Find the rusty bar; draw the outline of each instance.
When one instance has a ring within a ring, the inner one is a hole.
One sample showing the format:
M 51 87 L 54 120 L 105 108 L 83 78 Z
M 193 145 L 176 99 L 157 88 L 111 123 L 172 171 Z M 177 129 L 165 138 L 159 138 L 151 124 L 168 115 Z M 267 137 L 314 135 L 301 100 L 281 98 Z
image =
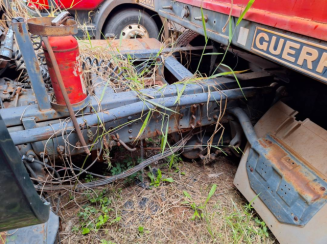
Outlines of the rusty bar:
M 52 62 L 53 67 L 55 71 L 60 88 L 66 104 L 75 129 L 79 139 L 85 151 L 89 156 L 90 152 L 84 138 L 76 118 L 66 90 L 64 84 L 60 71 L 59 67 L 54 54 L 51 46 L 49 42 L 48 37 L 42 37 L 42 39 L 46 47 Z
M 62 23 L 66 26 L 64 28 L 61 26 L 52 26 L 51 22 L 56 18 L 50 17 L 36 17 L 38 18 L 33 18 L 28 20 L 27 22 L 28 24 L 29 30 L 32 34 L 44 36 L 59 36 L 76 35 L 78 31 L 77 25 L 76 21 L 72 19 L 68 19 Z

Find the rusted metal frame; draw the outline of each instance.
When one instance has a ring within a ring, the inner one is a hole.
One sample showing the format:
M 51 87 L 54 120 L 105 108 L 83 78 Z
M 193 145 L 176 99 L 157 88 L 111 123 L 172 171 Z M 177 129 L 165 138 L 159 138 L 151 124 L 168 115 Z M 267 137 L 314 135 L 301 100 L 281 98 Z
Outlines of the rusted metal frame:
M 77 119 L 78 124 L 86 124 L 90 126 L 94 125 L 98 125 L 100 119 L 104 123 L 126 117 L 136 114 L 143 113 L 154 107 L 153 103 L 156 103 L 166 107 L 176 107 L 177 96 L 163 98 L 155 99 L 146 102 L 142 101 L 122 106 L 103 112 L 78 118 Z M 194 104 L 205 103 L 208 101 L 220 101 L 228 98 L 230 100 L 243 98 L 242 90 L 238 89 L 233 90 L 226 90 L 223 92 L 218 92 L 204 93 L 182 96 L 179 100 L 179 106 L 185 106 Z M 31 129 L 29 130 L 12 132 L 11 135 L 16 145 L 44 140 L 46 140 L 55 133 L 53 131 L 61 131 L 62 125 L 58 123 L 51 126 L 45 126 L 41 128 Z M 266 88 L 243 88 L 243 92 L 247 98 L 253 97 L 258 92 L 263 91 L 261 92 L 267 91 L 271 92 L 273 88 L 268 87 Z M 72 122 L 69 122 L 66 127 L 69 131 L 73 126 Z
M 80 128 L 79 124 L 76 119 L 75 113 L 71 104 L 64 84 L 59 67 L 52 48 L 49 42 L 48 37 L 44 36 L 43 35 L 42 39 L 46 47 L 53 65 L 61 91 L 68 109 L 70 117 L 74 125 L 76 132 L 81 143 L 84 149 L 87 154 L 90 154 L 90 151 L 86 143 L 83 135 Z
M 103 114 L 98 114 L 107 132 L 122 124 L 127 125 L 116 131 L 111 132 L 112 136 L 106 139 L 110 147 L 121 145 L 121 141 L 127 143 L 133 143 L 142 127 L 142 121 L 139 120 L 142 115 L 146 114 L 146 110 L 141 113 L 136 113 L 144 109 L 143 104 L 140 102 L 107 111 L 111 116 L 103 119 Z M 178 113 L 173 113 L 169 111 L 162 111 L 169 115 L 169 124 L 163 124 L 162 117 L 158 112 L 154 112 L 144 132 L 139 139 L 149 138 L 161 135 L 161 132 L 166 130 L 166 126 L 168 126 L 168 133 L 181 132 L 186 132 L 192 129 L 189 123 L 191 106 L 197 105 L 197 99 L 191 99 L 188 97 L 197 97 L 192 95 L 187 97 L 187 102 L 191 105 L 182 105 L 186 102 L 182 100 L 180 106 L 172 102 L 176 97 L 172 98 L 169 103 L 173 105 L 172 109 Z M 217 112 L 220 105 L 213 101 L 208 104 L 208 112 L 207 109 L 207 102 L 206 100 L 202 116 L 200 112 L 196 119 L 195 128 L 213 124 L 218 120 Z M 86 140 L 91 144 L 95 143 L 96 136 L 89 135 L 97 135 L 102 129 L 92 125 L 92 121 L 95 122 L 97 115 L 83 117 L 80 121 L 84 121 L 83 132 Z M 53 134 L 55 131 L 44 130 L 45 127 L 39 128 L 44 132 L 37 135 L 33 135 L 29 132 L 23 131 L 10 134 L 16 138 L 19 133 L 21 137 L 27 137 L 42 141 L 43 145 L 46 143 L 45 138 Z M 57 149 L 66 143 L 59 132 L 56 138 L 47 143 L 46 149 L 47 155 L 58 155 Z M 242 98 L 240 90 L 235 91 L 227 91 L 226 95 L 229 103 L 236 98 Z M 71 133 L 68 139 L 70 144 L 78 146 L 78 139 L 75 133 Z M 248 98 L 252 97 L 257 92 L 261 90 L 249 88 L 246 92 Z M 69 152 L 73 154 L 78 154 L 84 151 L 80 148 L 75 148 Z M 44 152 L 44 146 L 41 146 L 34 152 L 40 155 Z M 64 128 L 58 124 L 52 124 L 51 128 L 55 130 Z M 66 134 L 69 134 L 73 128 L 70 123 L 66 128 Z M 98 141 L 93 147 L 94 150 L 101 148 L 101 142 Z M 18 146 L 23 154 L 27 152 L 28 147 Z M 204 99 L 209 95 L 205 93 L 200 96 Z M 156 99 L 157 102 L 162 101 L 167 99 Z M 224 98 L 221 105 L 224 106 Z M 166 118 L 165 123 L 168 123 Z M 272 91 L 269 87 L 268 90 Z M 218 93 L 217 91 L 213 96 Z
M 232 108 L 228 111 L 238 119 L 251 146 L 246 166 L 250 184 L 252 189 L 280 222 L 298 226 L 305 226 L 312 218 L 327 202 L 327 183 L 303 162 L 289 151 L 272 135 L 266 135 L 263 139 L 257 137 L 251 122 L 249 118 L 241 108 Z
M 39 110 L 45 111 L 51 109 L 51 105 L 50 102 L 41 73 L 40 72 L 40 67 L 31 41 L 28 33 L 26 23 L 23 22 L 23 19 L 14 19 L 12 23 L 12 27 L 15 34 L 16 40 L 20 48 L 23 57 L 25 62 L 26 68 L 28 72 L 29 77 L 30 77 L 33 90 L 38 103 Z
M 21 117 L 35 117 L 37 123 L 44 121 L 52 120 L 66 117 L 70 114 L 64 111 L 58 111 L 53 110 L 39 111 L 37 105 L 31 105 L 27 106 L 23 106 L 15 108 L 9 108 L 4 110 L 0 110 L 0 112 L 7 126 L 10 127 L 21 125 Z M 237 85 L 235 80 L 222 77 L 216 80 L 207 80 L 205 86 L 197 84 L 187 84 L 183 94 L 187 95 L 190 94 L 207 92 L 209 88 L 212 92 L 216 89 L 220 89 L 235 88 Z M 124 105 L 140 101 L 140 100 L 136 93 L 132 91 L 124 92 L 124 96 L 120 93 L 111 93 L 110 96 L 104 96 L 100 107 L 104 110 L 112 109 Z M 159 98 L 163 96 L 165 97 L 169 97 L 178 95 L 178 91 L 182 90 L 184 85 L 181 84 L 167 86 L 159 91 L 157 90 L 160 88 L 150 88 L 141 90 L 140 93 L 150 97 Z M 100 98 L 104 88 L 103 86 L 96 86 L 95 93 L 96 98 L 91 97 L 91 105 L 84 110 L 84 111 L 88 113 L 93 111 L 93 107 L 97 111 L 99 106 L 98 99 Z

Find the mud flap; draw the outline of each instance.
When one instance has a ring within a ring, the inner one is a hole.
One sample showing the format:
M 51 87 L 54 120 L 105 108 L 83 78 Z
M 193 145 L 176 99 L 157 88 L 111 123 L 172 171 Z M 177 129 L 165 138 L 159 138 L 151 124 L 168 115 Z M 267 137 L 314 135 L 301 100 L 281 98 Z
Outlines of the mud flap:
M 307 119 L 302 122 L 295 119 L 296 112 L 284 104 L 279 102 L 270 109 L 260 120 L 255 127 L 256 140 L 254 140 L 247 146 L 236 174 L 234 184 L 249 201 L 254 200 L 253 206 L 257 212 L 266 223 L 280 243 L 327 243 L 327 235 L 326 231 L 327 221 L 327 185 L 326 181 L 327 169 L 326 159 L 327 155 L 327 131 Z

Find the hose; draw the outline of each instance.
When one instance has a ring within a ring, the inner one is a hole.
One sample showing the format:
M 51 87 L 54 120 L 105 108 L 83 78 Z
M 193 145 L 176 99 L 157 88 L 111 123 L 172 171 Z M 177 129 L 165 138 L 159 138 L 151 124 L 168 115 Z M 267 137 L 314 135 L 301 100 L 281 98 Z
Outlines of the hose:
M 36 163 L 41 165 L 53 171 L 54 173 L 57 177 L 57 179 L 60 179 L 60 175 L 59 174 L 53 167 L 42 162 L 33 158 L 25 157 L 27 156 L 23 155 L 22 160 L 32 163 Z
M 34 171 L 30 166 L 29 164 L 24 162 L 24 164 L 28 171 L 30 172 L 31 176 L 32 177 L 36 179 L 38 178 L 38 177 Z
M 258 138 L 255 131 L 251 121 L 249 117 L 247 115 L 241 108 L 237 107 L 233 108 L 228 109 L 228 112 L 235 116 L 239 121 L 240 124 L 249 143 L 251 144 L 252 148 L 256 149 L 257 151 L 258 147 L 260 149 L 261 147 L 258 141 Z

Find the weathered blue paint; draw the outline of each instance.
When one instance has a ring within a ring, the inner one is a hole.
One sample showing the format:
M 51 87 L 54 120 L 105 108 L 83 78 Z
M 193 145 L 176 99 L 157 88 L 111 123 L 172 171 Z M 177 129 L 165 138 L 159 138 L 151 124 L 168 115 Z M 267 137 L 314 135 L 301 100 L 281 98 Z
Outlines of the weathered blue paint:
M 179 106 L 186 106 L 194 104 L 205 103 L 208 101 L 214 102 L 228 99 L 228 101 L 243 98 L 243 94 L 239 88 L 234 90 L 226 90 L 223 92 L 199 93 L 200 94 L 186 95 L 182 96 L 178 103 L 177 96 L 150 100 L 150 102 L 145 102 L 143 101 L 130 104 L 92 115 L 88 115 L 77 119 L 79 124 L 87 123 L 90 126 L 99 124 L 99 118 L 103 123 L 113 121 L 133 115 L 148 111 L 150 109 L 156 107 L 152 104 L 159 104 L 168 108 Z M 12 132 L 11 136 L 16 145 L 17 145 L 39 141 L 46 140 L 56 132 L 61 131 L 61 124 L 58 123 L 51 126 L 46 126 L 39 128 L 31 129 L 23 131 Z M 261 88 L 244 88 L 243 91 L 246 97 L 249 98 L 255 95 Z M 68 131 L 73 130 L 73 126 L 71 122 L 65 127 Z M 266 88 L 271 90 L 273 88 Z
M 182 80 L 187 78 L 191 78 L 195 76 L 188 70 L 179 62 L 178 63 L 177 59 L 172 56 L 171 56 L 165 59 L 165 66 L 178 80 Z
M 0 110 L 0 114 L 8 127 L 18 126 L 21 125 L 21 116 L 26 117 L 35 117 L 36 122 L 39 122 L 68 117 L 69 116 L 67 112 L 58 112 L 52 109 L 51 110 L 39 111 L 38 106 L 32 104 L 32 105 Z M 110 97 L 105 95 L 101 103 L 101 109 L 106 110 L 116 108 L 120 106 L 141 101 L 137 93 L 132 91 L 121 93 L 110 93 Z M 221 88 L 220 85 L 225 84 L 231 88 L 235 88 L 237 84 L 234 79 L 224 78 L 219 78 L 219 80 L 207 80 L 205 86 L 200 84 L 187 84 L 183 94 L 187 95 L 196 93 L 207 92 L 209 87 L 213 91 Z M 170 85 L 165 87 L 159 91 L 160 88 L 154 88 L 144 89 L 139 92 L 155 98 L 176 96 L 183 88 L 185 84 L 177 84 L 175 85 Z M 97 99 L 91 96 L 91 105 L 87 107 L 84 111 L 89 112 L 92 107 L 97 110 L 100 103 L 98 103 L 104 88 L 103 86 L 97 86 L 95 92 L 95 96 Z M 108 86 L 106 92 L 110 92 L 110 88 Z
M 304 162 L 297 158 L 270 135 L 267 135 L 263 138 L 258 139 L 250 120 L 242 109 L 238 108 L 228 110 L 237 117 L 251 146 L 251 148 L 246 166 L 249 180 L 251 187 L 258 196 L 280 222 L 293 225 L 303 226 L 307 224 L 311 219 L 327 202 L 327 194 L 325 189 L 327 189 L 327 183 L 305 164 Z M 286 177 L 288 169 L 296 168 L 296 173 L 292 173 L 292 177 Z M 302 186 L 304 181 L 306 186 Z
M 42 76 L 40 71 L 40 67 L 35 53 L 33 47 L 33 45 L 29 37 L 26 23 L 22 22 L 13 21 L 12 24 L 13 31 L 15 32 L 15 36 L 21 52 L 24 59 L 25 65 L 29 75 L 35 96 L 37 100 L 38 104 L 40 110 L 46 110 L 51 109 L 50 101 L 48 96 Z

